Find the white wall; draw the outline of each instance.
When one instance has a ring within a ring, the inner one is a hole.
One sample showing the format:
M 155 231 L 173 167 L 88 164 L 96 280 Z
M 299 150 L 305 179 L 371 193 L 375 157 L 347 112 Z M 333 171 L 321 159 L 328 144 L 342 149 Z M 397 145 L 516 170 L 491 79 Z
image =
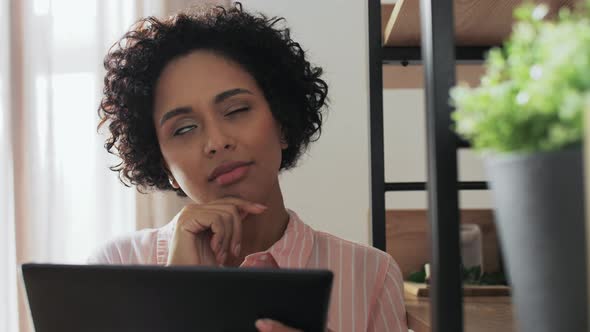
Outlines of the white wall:
M 326 231 L 350 240 L 367 243 L 369 238 L 368 227 L 369 178 L 368 173 L 368 92 L 367 7 L 365 1 L 324 0 L 320 1 L 308 0 L 291 1 L 287 0 L 244 0 L 244 9 L 285 17 L 294 37 L 309 53 L 311 60 L 325 69 L 332 103 L 322 136 L 313 146 L 298 168 L 282 175 L 281 180 L 287 206 L 299 213 L 303 220 L 314 228 Z
M 413 89 L 401 90 L 384 90 L 385 156 L 385 166 L 386 181 L 391 182 L 416 181 L 426 181 L 427 163 L 425 120 L 425 105 L 423 89 Z M 459 178 L 463 181 L 485 181 L 486 177 L 482 163 L 478 156 L 470 150 L 461 149 L 458 154 Z M 399 192 L 386 194 L 386 204 L 388 208 L 413 208 L 422 209 L 427 207 L 427 194 L 423 192 Z M 465 208 L 489 208 L 491 204 L 489 191 L 461 191 L 460 196 L 460 207 Z

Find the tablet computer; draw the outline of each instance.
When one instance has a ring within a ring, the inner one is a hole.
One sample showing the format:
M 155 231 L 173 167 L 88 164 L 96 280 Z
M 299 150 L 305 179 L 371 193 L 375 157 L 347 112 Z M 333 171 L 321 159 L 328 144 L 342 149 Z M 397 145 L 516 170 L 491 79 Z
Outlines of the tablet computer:
M 256 331 L 254 324 L 258 318 L 270 318 L 304 331 L 325 331 L 333 274 L 326 270 L 302 270 L 237 268 L 89 265 L 23 264 L 22 269 L 29 304 L 36 332 L 131 331 L 149 332 L 154 331 Z

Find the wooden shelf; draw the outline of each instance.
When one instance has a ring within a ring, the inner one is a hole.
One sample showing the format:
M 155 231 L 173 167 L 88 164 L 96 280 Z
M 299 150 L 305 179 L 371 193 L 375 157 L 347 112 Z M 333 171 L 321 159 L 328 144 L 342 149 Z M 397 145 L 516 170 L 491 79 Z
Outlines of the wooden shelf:
M 513 22 L 512 14 L 515 7 L 522 3 L 522 0 L 454 0 L 456 45 L 467 47 L 501 45 L 510 33 Z M 420 31 L 419 0 L 397 0 L 396 4 L 382 4 L 381 9 L 383 44 L 386 47 L 398 46 L 407 47 L 420 47 Z M 385 64 L 383 68 L 383 89 L 410 89 L 423 88 L 423 65 L 412 65 L 405 67 L 397 65 L 392 66 Z M 482 64 L 458 64 L 456 74 L 457 82 L 464 82 L 471 86 L 477 86 L 484 71 Z M 539 3 L 544 2 L 550 6 L 550 17 L 555 15 L 561 7 L 572 8 L 582 0 L 534 0 Z
M 424 87 L 423 77 L 424 79 L 423 66 L 421 65 L 413 65 L 405 67 L 401 66 L 383 65 L 383 89 L 420 89 Z M 479 85 L 480 79 L 484 72 L 484 67 L 481 65 L 457 65 L 456 70 L 456 74 L 457 82 L 461 82 L 466 83 L 470 86 L 474 87 Z
M 427 209 L 395 209 L 386 211 L 386 250 L 397 262 L 405 280 L 412 273 L 421 269 L 425 263 L 431 262 L 430 253 L 431 253 L 430 230 Z M 489 209 L 461 209 L 460 214 L 461 223 L 478 225 L 482 233 L 483 270 L 487 272 L 498 272 L 501 267 L 500 258 L 499 241 L 494 221 L 493 211 Z
M 524 1 L 521 0 L 454 0 L 456 46 L 481 46 L 500 45 L 510 33 L 513 20 L 513 9 Z M 420 31 L 419 0 L 397 0 L 396 4 L 382 4 L 382 12 L 383 44 L 387 46 L 420 46 Z M 566 7 L 572 8 L 574 4 L 583 0 L 535 0 L 535 2 L 543 2 L 548 4 L 550 8 L 550 16 L 555 15 L 560 7 Z
M 464 331 L 471 332 L 495 332 L 499 331 L 506 332 L 510 332 L 515 331 L 515 318 L 513 312 L 513 308 L 510 297 L 478 297 L 474 298 L 464 298 L 464 312 L 465 326 Z M 432 328 L 429 299 L 423 299 L 407 296 L 405 300 L 409 327 L 416 332 L 430 332 Z

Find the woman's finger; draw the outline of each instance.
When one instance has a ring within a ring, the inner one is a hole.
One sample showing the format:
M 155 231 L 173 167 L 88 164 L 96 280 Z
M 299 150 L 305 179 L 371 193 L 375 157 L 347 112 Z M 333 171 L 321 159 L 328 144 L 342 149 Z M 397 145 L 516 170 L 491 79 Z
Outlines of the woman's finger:
M 231 248 L 230 249 L 233 256 L 238 257 L 240 253 L 241 249 L 242 231 L 242 221 L 246 215 L 242 216 L 240 215 L 239 208 L 235 206 L 228 207 L 230 213 L 232 217 L 233 226 L 232 231 L 233 229 L 231 244 L 230 243 Z
M 222 205 L 222 204 L 211 205 L 210 208 L 218 213 L 222 214 L 227 221 L 231 224 L 229 225 L 226 224 L 226 237 L 222 246 L 222 248 L 225 248 L 226 256 L 232 255 L 237 256 L 239 252 L 241 245 L 241 239 L 242 221 L 243 219 L 240 215 L 239 209 L 235 205 L 229 204 Z M 229 243 L 225 243 L 225 240 L 229 241 Z
M 269 319 L 260 319 L 255 322 L 255 325 L 259 332 L 303 332 L 300 330 L 294 329 L 286 326 L 279 322 Z
M 228 253 L 234 256 L 238 257 L 241 250 L 242 228 L 242 222 L 245 217 L 248 213 L 244 211 L 240 210 L 240 208 L 233 204 L 223 204 L 225 205 L 218 204 L 211 207 L 218 211 L 222 211 L 225 213 L 229 214 L 229 218 L 232 223 L 232 227 L 230 247 Z
M 265 205 L 259 204 L 235 197 L 227 197 L 210 203 L 217 204 L 215 203 L 227 204 L 231 204 L 237 206 L 241 211 L 250 213 L 255 214 L 259 214 L 265 211 L 267 208 Z
M 213 211 L 208 211 L 204 214 L 208 220 L 207 222 L 210 224 L 210 228 L 213 235 L 211 239 L 211 248 L 214 252 L 217 258 L 219 256 L 223 245 L 224 239 L 226 236 L 226 232 L 225 225 L 219 212 Z
M 225 234 L 223 240 L 221 247 L 219 258 L 220 264 L 224 264 L 229 254 L 230 250 L 231 241 L 233 236 L 233 216 L 225 211 L 220 211 L 220 219 L 223 224 Z

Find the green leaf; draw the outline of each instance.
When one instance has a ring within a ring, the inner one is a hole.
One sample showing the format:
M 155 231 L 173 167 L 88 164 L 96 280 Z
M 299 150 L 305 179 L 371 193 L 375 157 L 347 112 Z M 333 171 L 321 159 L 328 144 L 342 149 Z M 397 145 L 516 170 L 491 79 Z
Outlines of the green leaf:
M 423 266 L 422 269 L 419 271 L 412 273 L 408 276 L 407 281 L 409 281 L 419 283 L 425 283 L 426 281 L 426 274 L 425 269 Z
M 485 66 L 486 71 L 479 86 L 473 87 L 458 85 L 450 90 L 450 102 L 456 109 L 452 116 L 455 123 L 452 129 L 471 142 L 474 148 L 483 152 L 529 152 L 559 150 L 582 142 L 584 113 L 590 106 L 590 0 L 586 0 L 575 12 L 562 9 L 556 19 L 551 21 L 544 18 L 547 8 L 528 2 L 517 8 L 514 13 L 516 19 L 512 33 L 501 49 L 494 48 L 486 55 Z
M 480 284 L 483 285 L 506 285 L 508 284 L 505 276 L 502 272 L 496 272 L 492 273 L 484 273 L 481 278 L 480 280 Z
M 475 266 L 473 267 L 465 269 L 463 269 L 463 282 L 466 284 L 478 284 L 481 276 L 481 267 L 479 266 Z

